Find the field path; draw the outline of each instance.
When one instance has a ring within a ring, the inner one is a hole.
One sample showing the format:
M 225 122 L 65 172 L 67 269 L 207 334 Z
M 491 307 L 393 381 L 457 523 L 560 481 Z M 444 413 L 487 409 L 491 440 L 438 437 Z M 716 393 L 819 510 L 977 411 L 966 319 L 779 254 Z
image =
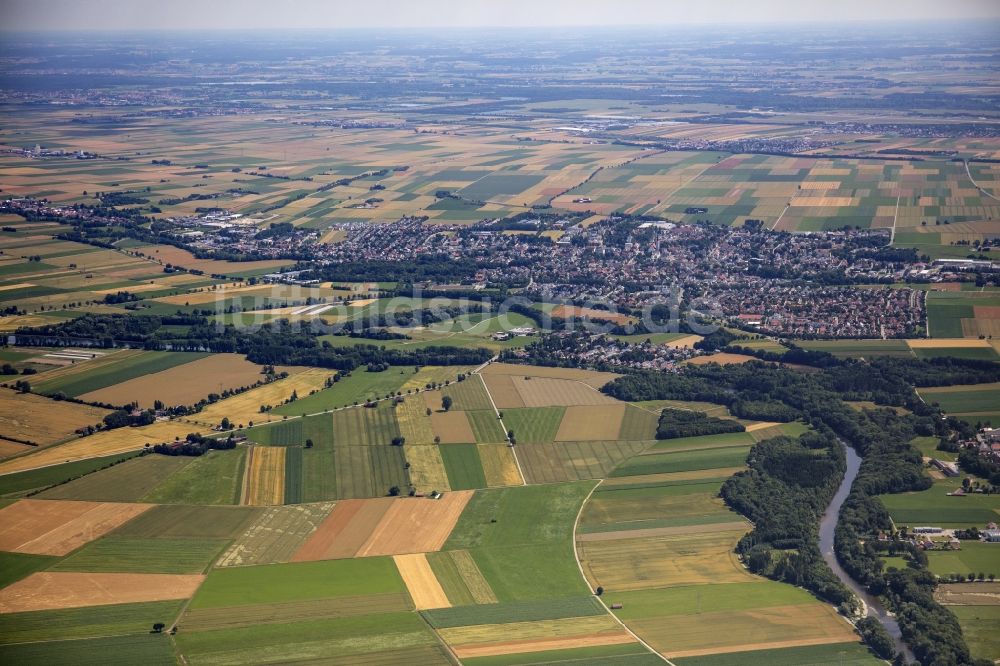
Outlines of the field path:
M 479 377 L 488 396 L 494 411 L 498 418 L 501 427 L 505 435 L 509 432 L 503 421 L 499 411 L 495 403 L 483 376 L 478 371 L 487 364 L 484 365 L 476 369 L 475 374 Z M 516 450 L 516 446 L 511 447 L 512 451 L 523 486 L 527 484 Z
M 977 189 L 981 193 L 995 200 L 1000 201 L 1000 197 L 995 196 L 977 183 L 973 178 L 970 171 L 969 166 L 968 160 L 964 160 L 963 162 L 967 176 L 972 183 Z

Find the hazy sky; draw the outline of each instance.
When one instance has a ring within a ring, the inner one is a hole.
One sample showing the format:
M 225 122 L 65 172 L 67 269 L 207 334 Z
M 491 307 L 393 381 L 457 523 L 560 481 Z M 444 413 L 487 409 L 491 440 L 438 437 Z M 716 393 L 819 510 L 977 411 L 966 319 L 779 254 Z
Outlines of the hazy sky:
M 518 26 L 667 25 L 722 22 L 731 23 L 821 22 L 872 20 L 906 21 L 911 20 L 987 18 L 1000 19 L 1000 0 L 641 0 L 135 0 L 0 0 L 0 28 L 7 30 L 70 29 L 241 29 Z

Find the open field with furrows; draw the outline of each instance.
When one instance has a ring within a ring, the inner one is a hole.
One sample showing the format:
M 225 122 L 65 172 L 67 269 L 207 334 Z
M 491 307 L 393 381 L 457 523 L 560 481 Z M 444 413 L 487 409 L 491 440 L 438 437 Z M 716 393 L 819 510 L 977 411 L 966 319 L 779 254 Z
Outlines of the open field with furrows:
M 472 495 L 470 492 L 448 492 L 440 499 L 410 498 L 359 500 L 347 500 L 339 502 L 330 514 L 295 554 L 294 561 L 418 553 L 440 550 Z
M 523 377 L 528 376 L 567 380 L 581 382 L 595 388 L 599 388 L 619 376 L 613 373 L 600 372 L 582 369 L 533 366 L 528 366 L 500 363 L 491 363 L 482 370 L 482 375 L 487 378 L 497 375 L 518 376 Z
M 294 393 L 300 396 L 308 396 L 311 391 L 322 389 L 326 380 L 332 373 L 328 370 L 309 368 L 283 379 L 270 383 L 210 405 L 192 417 L 197 422 L 212 426 L 217 425 L 224 417 L 228 417 L 233 424 L 263 423 L 275 418 L 260 411 L 261 406 L 278 406 L 290 398 Z
M 608 322 L 616 324 L 625 324 L 634 322 L 636 318 L 618 312 L 573 306 L 557 305 L 551 309 L 550 313 L 552 317 L 565 319 L 578 320 L 587 320 L 599 322 Z
M 116 528 L 150 509 L 150 505 L 84 502 L 78 501 L 54 501 L 23 499 L 0 509 L 0 521 L 5 526 L 0 538 L 0 550 L 43 555 L 64 555 Z
M 409 376 L 399 389 L 405 394 L 408 390 L 419 390 L 428 388 L 428 384 L 434 383 L 441 384 L 447 381 L 455 382 L 458 374 L 467 374 L 471 368 L 464 366 L 428 366 L 419 368 L 419 371 Z
M 583 406 L 577 405 L 567 406 L 555 437 L 555 441 L 573 441 L 612 440 L 618 437 L 625 411 L 626 405 L 621 403 Z
M 449 484 L 453 490 L 462 489 L 484 488 L 487 484 L 480 456 L 479 447 L 475 444 L 447 444 L 440 447 L 443 463 L 448 476 Z
M 496 413 L 492 408 L 487 410 L 477 410 L 465 412 L 467 418 L 475 436 L 475 441 L 481 444 L 490 443 L 504 443 L 507 441 L 506 434 Z
M 184 616 L 185 631 L 199 632 L 276 624 L 283 624 L 329 618 L 336 618 L 410 611 L 413 606 L 406 592 L 386 593 L 289 601 L 273 603 L 260 603 L 189 610 Z
M 290 561 L 295 552 L 316 530 L 333 508 L 334 504 L 330 502 L 313 504 L 302 504 L 294 506 L 268 507 L 235 540 L 222 554 L 217 561 L 216 566 L 237 566 L 282 563 Z
M 61 392 L 71 397 L 77 397 L 137 378 L 143 377 L 202 359 L 208 358 L 209 354 L 190 352 L 167 352 L 146 351 L 126 354 L 122 352 L 108 355 L 98 360 L 84 362 L 45 374 L 36 382 L 32 382 L 33 390 L 46 395 Z
M 435 411 L 430 416 L 432 428 L 438 441 L 445 444 L 454 443 L 466 443 L 475 441 L 475 435 L 464 411 Z
M 54 610 L 79 607 L 182 599 L 191 597 L 205 578 L 200 575 L 105 573 L 39 572 L 0 590 L 0 614 L 31 611 Z
M 173 441 L 177 438 L 183 438 L 190 432 L 199 430 L 194 424 L 177 421 L 166 421 L 135 428 L 128 427 L 99 432 L 89 436 L 39 450 L 35 452 L 0 463 L 0 474 L 4 474 L 40 468 L 51 465 L 140 450 L 146 445 Z
M 171 505 L 160 505 L 154 507 L 144 515 L 120 528 L 115 532 L 115 536 L 143 538 L 218 539 L 232 539 L 241 534 L 264 509 L 247 507 L 206 507 Z
M 676 658 L 671 660 L 679 666 L 743 666 L 748 664 L 765 666 L 828 666 L 834 664 L 838 666 L 873 666 L 884 663 L 859 642 L 855 640 L 849 642 L 821 644 L 817 645 L 766 649 L 757 649 L 745 652 L 731 652 Z
M 433 409 L 439 409 L 441 405 L 441 397 L 446 395 L 452 398 L 453 404 L 451 409 L 458 411 L 487 410 L 493 409 L 481 379 L 473 376 L 461 382 L 456 382 L 439 390 L 424 392 L 423 397 L 426 405 Z
M 939 405 L 946 413 L 973 424 L 980 422 L 1000 426 L 1000 383 L 975 385 L 960 385 L 941 387 L 921 388 L 917 391 L 926 402 Z
M 535 652 L 570 647 L 617 644 L 634 642 L 634 638 L 629 634 L 609 615 L 595 615 L 588 617 L 570 618 L 439 628 L 438 633 L 452 648 L 460 658 Z
M 394 367 L 382 372 L 369 372 L 361 367 L 346 377 L 342 377 L 334 384 L 311 395 L 300 392 L 296 402 L 276 407 L 273 413 L 278 414 L 298 415 L 303 413 L 312 414 L 326 410 L 348 406 L 356 402 L 362 403 L 369 399 L 384 398 L 387 394 L 396 392 L 414 374 L 409 367 L 399 368 Z
M 497 487 L 523 485 L 524 481 L 512 448 L 504 444 L 479 444 L 478 451 L 487 487 Z
M 228 543 L 228 539 L 158 538 L 124 537 L 112 535 L 89 543 L 52 567 L 48 571 L 124 573 L 199 574 L 204 572 Z
M 131 663 L 141 663 L 148 666 L 171 666 L 176 663 L 173 650 L 165 636 L 157 636 L 145 633 L 131 635 L 25 643 L 0 647 L 0 658 L 6 663 L 31 664 L 64 663 L 68 662 L 89 666 L 101 666 L 111 664 L 124 666 Z
M 213 354 L 204 358 L 170 369 L 149 374 L 98 390 L 83 394 L 79 397 L 86 401 L 120 405 L 136 402 L 143 408 L 151 408 L 157 399 L 167 406 L 193 405 L 210 393 L 222 394 L 225 390 L 247 387 L 263 379 L 261 367 L 246 360 L 244 356 L 237 354 Z
M 566 409 L 562 407 L 547 407 L 543 408 L 509 409 L 503 411 L 503 421 L 508 430 L 513 432 L 514 438 L 517 442 L 529 444 L 550 442 L 554 441 Z
M 719 531 L 708 525 L 704 533 L 696 534 L 668 535 L 600 541 L 583 541 L 578 546 L 579 557 L 589 580 L 593 586 L 601 585 L 611 592 L 698 583 L 723 583 L 744 582 L 753 579 L 738 562 L 732 548 L 747 529 Z
M 383 402 L 372 408 L 360 407 L 335 412 L 332 416 L 333 430 L 333 437 L 335 448 L 348 447 L 366 447 L 389 446 L 394 438 L 400 436 L 399 426 L 396 420 L 395 411 L 390 403 Z
M 212 450 L 199 457 L 150 491 L 143 499 L 151 502 L 166 503 L 212 505 L 217 504 L 237 504 L 240 498 L 245 468 L 246 448 L 240 447 L 232 450 Z
M 405 587 L 391 558 L 383 557 L 266 565 L 251 567 L 232 567 L 213 569 L 191 604 L 191 611 L 214 608 L 232 608 L 259 604 L 282 603 L 405 592 Z
M 67 483 L 52 488 L 38 495 L 38 499 L 63 499 L 118 502 L 133 502 L 138 501 L 171 476 L 193 461 L 191 457 L 179 456 L 145 455 L 126 461 L 103 470 L 86 475 Z
M 337 498 L 343 499 L 377 497 L 386 496 L 392 487 L 405 488 L 407 482 L 403 447 L 387 445 L 383 446 L 344 446 L 336 445 L 333 452 L 333 466 Z
M 98 425 L 109 411 L 104 409 L 61 401 L 57 402 L 37 395 L 3 391 L 0 395 L 0 441 L 6 437 L 20 442 L 10 442 L 14 446 L 2 457 L 34 451 L 36 447 L 19 443 L 29 441 L 42 446 L 48 445 L 76 436 L 74 431 L 80 428 Z
M 285 459 L 286 449 L 275 447 L 264 447 L 250 446 L 247 451 L 241 498 L 241 504 L 256 506 L 270 506 L 283 504 L 285 497 Z
M 466 606 L 472 604 L 497 604 L 497 598 L 469 551 L 465 550 L 450 550 L 425 554 L 427 560 L 439 584 L 442 588 L 451 606 Z M 465 624 L 465 618 L 457 624 Z
M 433 445 L 411 445 L 407 443 L 404 452 L 409 467 L 408 471 L 410 485 L 417 489 L 420 493 L 430 492 L 434 490 L 445 491 L 451 489 L 448 480 L 448 476 L 439 446 Z
M 515 450 L 529 483 L 548 483 L 586 479 L 597 479 L 602 478 L 619 464 L 647 448 L 652 443 L 641 441 L 611 440 L 605 441 L 555 442 L 536 444 L 518 444 Z
M 957 617 L 967 643 L 973 656 L 982 659 L 994 659 L 1000 646 L 1000 583 L 992 583 L 979 582 L 975 583 L 948 584 L 939 586 L 935 593 L 935 598 L 947 607 Z
M 32 641 L 64 641 L 68 639 L 135 634 L 147 634 L 153 623 L 168 618 L 173 618 L 179 613 L 182 601 L 160 601 L 134 604 L 119 604 L 57 610 L 10 613 L 3 615 L 4 630 L 0 636 L 0 644 L 22 643 Z
M 582 381 L 573 379 L 560 379 L 548 377 L 534 377 L 529 376 L 511 376 L 511 381 L 526 407 L 615 405 L 620 403 L 601 393 L 593 387 Z
M 207 274 L 230 275 L 247 275 L 270 272 L 277 268 L 291 264 L 291 261 L 274 260 L 243 262 L 232 262 L 208 259 L 198 259 L 191 253 L 183 249 L 168 245 L 147 245 L 132 251 L 164 265 L 170 264 L 182 267 L 188 270 L 200 270 Z
M 395 405 L 396 416 L 400 433 L 405 439 L 407 444 L 432 444 L 435 436 L 430 417 L 426 413 L 426 407 L 421 400 L 414 397 L 408 397 L 405 401 Z

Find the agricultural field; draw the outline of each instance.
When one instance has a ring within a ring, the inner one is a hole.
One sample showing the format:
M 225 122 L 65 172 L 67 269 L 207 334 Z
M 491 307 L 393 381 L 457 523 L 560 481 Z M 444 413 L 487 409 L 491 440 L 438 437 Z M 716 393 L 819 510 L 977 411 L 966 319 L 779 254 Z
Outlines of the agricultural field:
M 949 496 L 946 494 L 962 487 L 961 478 L 935 479 L 931 488 L 924 491 L 903 493 L 883 496 L 882 500 L 896 524 L 912 527 L 923 526 L 934 526 L 963 528 L 976 526 L 981 529 L 989 522 L 996 522 L 1000 513 L 1000 497 L 993 495 L 971 494 L 964 497 Z
M 46 446 L 77 437 L 75 430 L 100 424 L 103 417 L 111 412 L 104 409 L 62 401 L 57 402 L 32 394 L 5 392 L 0 403 L 0 458 L 31 452 L 38 446 Z M 28 446 L 22 442 L 32 442 Z
M 81 400 L 114 405 L 124 405 L 136 402 L 143 408 L 151 408 L 157 400 L 168 406 L 192 405 L 207 397 L 208 393 L 222 394 L 223 391 L 248 387 L 263 379 L 261 367 L 246 360 L 243 356 L 236 354 L 214 354 L 158 372 L 148 372 L 138 377 L 79 395 Z
M 101 401 L 93 396 L 104 389 L 175 368 L 197 361 L 211 358 L 210 354 L 189 352 L 150 352 L 121 352 L 108 355 L 102 359 L 69 366 L 44 374 L 40 381 L 33 383 L 33 390 L 44 395 L 59 393 L 91 401 Z M 133 394 L 132 399 L 120 404 L 146 399 L 145 394 Z M 110 392 L 103 395 L 128 398 L 128 394 Z M 180 381 L 181 373 L 171 373 L 170 378 L 174 381 Z M 156 384 L 140 383 L 140 385 L 156 390 Z M 217 367 L 212 361 L 211 367 Z M 83 398 L 84 394 L 92 397 Z
M 941 387 L 920 388 L 918 392 L 925 401 L 932 404 L 936 403 L 948 414 L 973 424 L 980 423 L 989 423 L 1000 427 L 1000 384 L 981 384 L 973 386 L 964 386 L 960 385 Z
M 1000 583 L 992 582 L 979 582 L 975 583 L 952 583 L 940 585 L 935 592 L 935 599 L 947 607 L 957 618 L 973 656 L 984 659 L 992 659 L 1000 647 L 1000 590 Z
M 136 502 L 151 492 L 170 477 L 192 462 L 192 458 L 180 456 L 173 457 L 154 455 L 146 455 L 134 458 L 100 471 L 82 477 L 50 489 L 37 496 L 42 499 L 59 499 L 116 502 Z

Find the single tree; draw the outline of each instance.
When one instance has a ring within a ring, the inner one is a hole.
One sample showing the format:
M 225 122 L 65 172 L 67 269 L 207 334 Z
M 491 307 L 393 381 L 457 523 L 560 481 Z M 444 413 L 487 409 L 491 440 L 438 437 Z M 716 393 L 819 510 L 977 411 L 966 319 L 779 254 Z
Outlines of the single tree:
M 445 412 L 449 411 L 453 403 L 453 401 L 451 397 L 445 394 L 442 398 L 442 407 Z

